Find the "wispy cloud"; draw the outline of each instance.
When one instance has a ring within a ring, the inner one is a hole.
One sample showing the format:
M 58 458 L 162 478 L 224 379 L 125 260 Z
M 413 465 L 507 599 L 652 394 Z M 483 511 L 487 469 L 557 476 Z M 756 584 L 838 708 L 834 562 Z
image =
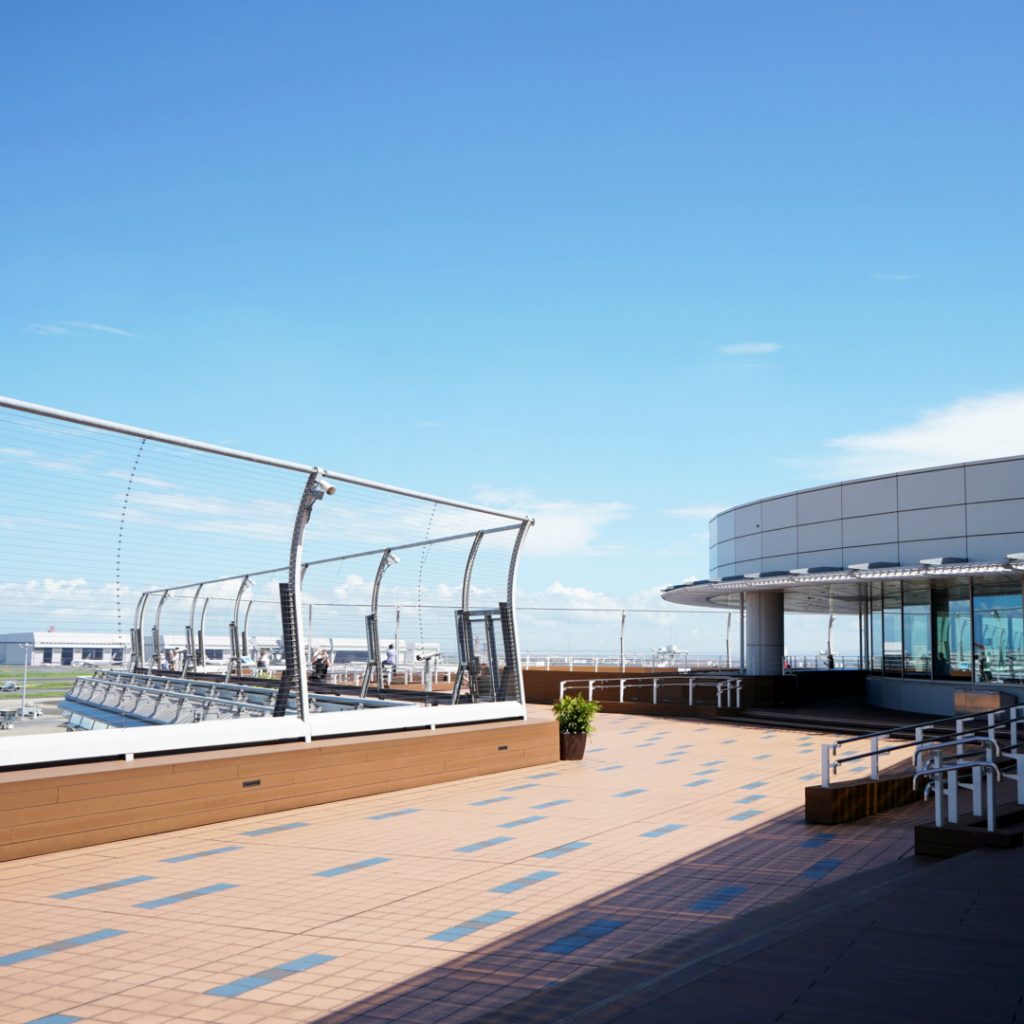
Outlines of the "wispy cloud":
M 720 354 L 729 355 L 762 355 L 775 353 L 781 349 L 781 345 L 776 343 L 758 342 L 751 342 L 719 346 L 718 350 Z
M 871 275 L 871 280 L 893 282 L 904 282 L 918 279 L 918 275 L 914 274 L 898 273 L 886 273 L 876 272 Z
M 56 323 L 30 323 L 28 330 L 34 334 L 43 335 L 65 335 L 78 333 L 84 331 L 97 332 L 132 338 L 139 338 L 138 334 L 113 326 L 97 323 L 77 321 L 60 321 Z
M 666 510 L 666 514 L 683 518 L 695 518 L 709 520 L 723 510 L 727 506 L 721 505 L 705 505 L 701 506 L 685 506 Z
M 948 406 L 924 411 L 911 423 L 871 432 L 843 436 L 825 443 L 837 454 L 815 467 L 821 476 L 836 479 L 921 468 L 934 465 L 1019 455 L 1024 447 L 1024 389 L 961 399 Z
M 595 555 L 607 550 L 607 546 L 598 542 L 604 526 L 629 517 L 631 506 L 617 502 L 597 502 L 547 501 L 537 498 L 528 491 L 499 491 L 481 488 L 477 493 L 477 500 L 497 507 L 520 508 L 535 517 L 536 523 L 530 533 L 528 543 L 530 556 Z

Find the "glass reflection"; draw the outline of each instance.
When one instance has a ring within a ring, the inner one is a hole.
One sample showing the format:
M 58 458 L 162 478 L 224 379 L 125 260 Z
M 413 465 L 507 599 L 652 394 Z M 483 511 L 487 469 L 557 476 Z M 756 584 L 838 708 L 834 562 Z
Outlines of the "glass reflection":
M 928 582 L 906 582 L 903 586 L 903 653 L 905 674 L 917 676 L 930 676 L 932 667 L 931 614 L 930 588 Z
M 903 643 L 901 602 L 901 585 L 899 580 L 882 584 L 883 674 L 901 676 L 903 671 Z
M 977 681 L 1021 678 L 1024 667 L 1022 663 L 1022 596 L 1019 582 L 1014 581 L 976 582 L 974 593 L 974 673 Z
M 965 579 L 935 581 L 933 592 L 934 634 L 934 677 L 938 679 L 972 679 L 973 667 L 970 612 L 970 585 Z

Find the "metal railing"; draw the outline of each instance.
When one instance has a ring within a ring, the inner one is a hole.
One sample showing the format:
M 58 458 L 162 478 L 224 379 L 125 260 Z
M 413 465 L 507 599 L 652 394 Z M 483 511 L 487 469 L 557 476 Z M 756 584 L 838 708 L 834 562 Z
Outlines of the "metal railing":
M 821 786 L 826 789 L 841 766 L 867 760 L 871 780 L 879 779 L 882 759 L 901 752 L 906 756 L 923 744 L 934 741 L 936 734 L 943 738 L 952 733 L 962 742 L 973 737 L 985 735 L 994 741 L 998 730 L 1005 730 L 1010 740 L 1004 749 L 1017 753 L 1021 727 L 1024 722 L 1024 705 L 1014 705 L 990 711 L 936 719 L 917 724 L 914 728 L 914 739 L 890 743 L 886 742 L 898 733 L 905 733 L 907 727 L 898 727 L 836 741 L 821 746 Z M 840 749 L 868 743 L 868 749 L 836 757 Z
M 944 741 L 923 744 L 915 751 L 913 785 L 915 789 L 919 778 L 928 778 L 924 794 L 926 800 L 930 792 L 934 797 L 935 825 L 942 828 L 946 823 L 955 824 L 959 821 L 958 800 L 960 789 L 968 789 L 972 794 L 972 811 L 979 819 L 984 813 L 988 832 L 995 832 L 995 800 L 994 783 L 1002 777 L 997 761 L 1000 757 L 999 743 L 987 736 L 976 736 L 966 740 L 962 736 Z M 960 781 L 963 771 L 971 772 L 969 782 Z
M 589 700 L 593 700 L 596 692 L 610 689 L 618 691 L 618 703 L 625 703 L 627 690 L 639 688 L 650 688 L 652 692 L 652 704 L 657 705 L 659 701 L 659 691 L 672 686 L 684 688 L 688 694 L 688 706 L 696 706 L 695 695 L 702 690 L 713 690 L 718 708 L 740 708 L 742 696 L 742 677 L 727 675 L 695 675 L 679 678 L 650 676 L 642 677 L 624 677 L 588 680 L 562 680 L 559 685 L 559 697 L 564 698 L 570 689 L 585 691 Z

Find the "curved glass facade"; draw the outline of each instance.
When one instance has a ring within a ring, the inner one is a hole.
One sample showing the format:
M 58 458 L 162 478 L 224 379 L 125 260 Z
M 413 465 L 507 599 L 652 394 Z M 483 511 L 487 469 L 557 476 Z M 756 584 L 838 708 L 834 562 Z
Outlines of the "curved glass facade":
M 869 584 L 865 621 L 869 671 L 888 676 L 980 681 L 1024 681 L 1024 593 L 1020 577 L 993 580 L 966 575 L 937 580 L 882 581 Z

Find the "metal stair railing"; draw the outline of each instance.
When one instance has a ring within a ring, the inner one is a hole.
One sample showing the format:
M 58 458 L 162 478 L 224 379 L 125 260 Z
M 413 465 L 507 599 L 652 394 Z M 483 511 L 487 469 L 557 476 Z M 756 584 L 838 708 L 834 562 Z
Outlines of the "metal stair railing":
M 936 827 L 959 823 L 958 798 L 961 788 L 972 792 L 972 812 L 977 817 L 985 816 L 987 831 L 995 832 L 995 802 L 994 783 L 1002 777 L 996 761 L 1001 756 L 998 743 L 986 736 L 976 736 L 965 742 L 961 737 L 922 745 L 915 753 L 913 783 L 915 790 L 920 777 L 929 779 L 924 792 L 926 800 L 930 791 L 934 797 Z M 960 782 L 961 773 L 970 770 L 970 782 Z
M 930 720 L 915 725 L 913 739 L 886 743 L 898 733 L 905 733 L 908 727 L 897 727 L 823 744 L 821 748 L 821 786 L 827 789 L 841 766 L 868 760 L 870 780 L 879 780 L 882 758 L 902 752 L 912 757 L 912 751 L 934 740 L 928 735 L 938 733 L 942 739 L 953 734 L 961 743 L 975 737 L 986 736 L 994 741 L 999 736 L 1004 736 L 1003 752 L 1007 755 L 1016 755 L 1020 750 L 1021 728 L 1024 724 L 1024 705 L 1013 705 L 995 710 Z M 868 743 L 868 749 L 836 757 L 841 748 Z M 1024 784 L 1020 784 L 1021 802 L 1024 803 Z

